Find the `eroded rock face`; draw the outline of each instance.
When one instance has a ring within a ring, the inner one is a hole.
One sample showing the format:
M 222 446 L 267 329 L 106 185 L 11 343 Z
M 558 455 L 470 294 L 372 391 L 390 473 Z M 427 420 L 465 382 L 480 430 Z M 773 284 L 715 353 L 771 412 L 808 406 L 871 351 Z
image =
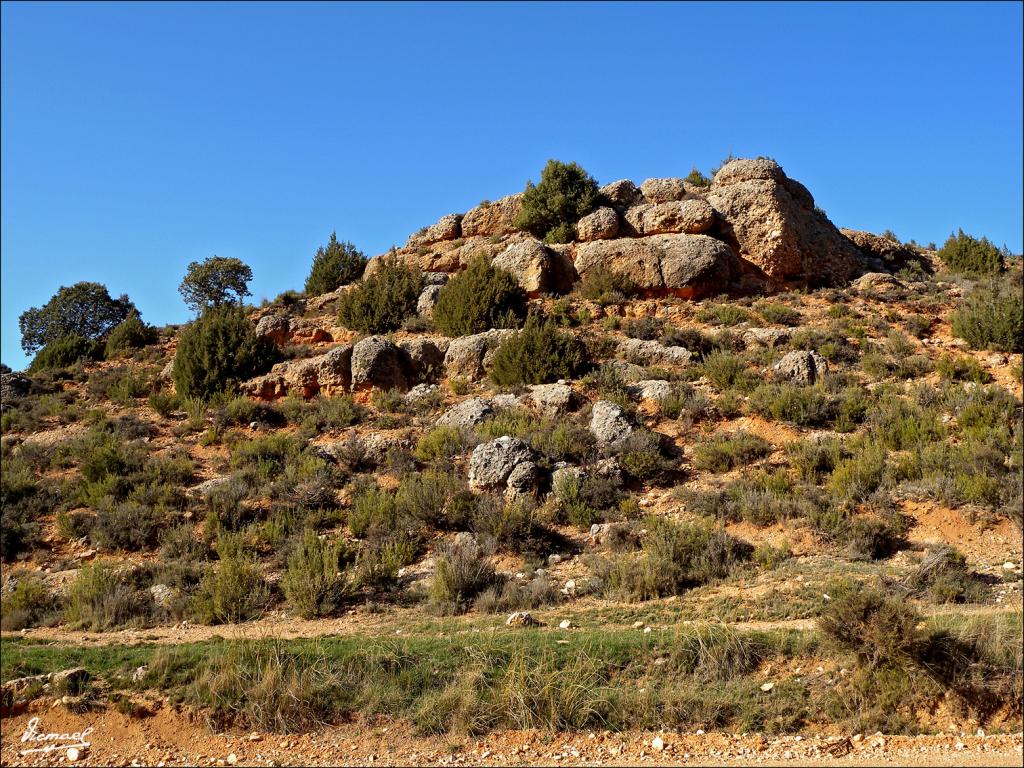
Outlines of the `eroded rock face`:
M 417 314 L 426 318 L 432 317 L 433 311 L 443 286 L 439 285 L 426 285 L 417 300 Z
M 615 238 L 619 231 L 619 217 L 613 208 L 601 207 L 579 220 L 576 227 L 577 240 L 581 242 L 610 239 Z
M 380 389 L 405 388 L 409 385 L 409 367 L 407 363 L 407 357 L 400 348 L 386 338 L 379 336 L 371 336 L 358 341 L 352 349 L 351 364 L 351 386 L 353 390 L 375 387 Z
M 619 342 L 619 348 L 626 360 L 642 365 L 655 365 L 659 364 L 684 365 L 689 364 L 692 354 L 686 348 L 679 346 L 665 346 L 657 341 L 627 338 Z
M 640 235 L 647 235 L 677 233 L 700 234 L 709 230 L 714 222 L 714 211 L 705 200 L 694 198 L 686 200 L 636 206 L 626 211 L 626 217 L 633 231 Z
M 828 372 L 828 362 L 815 351 L 802 350 L 788 353 L 777 363 L 773 367 L 773 372 L 778 377 L 800 385 L 812 385 Z
M 648 203 L 661 203 L 682 200 L 686 194 L 686 186 L 684 180 L 680 178 L 652 178 L 644 181 L 641 185 L 640 190 Z
M 537 239 L 530 238 L 513 244 L 493 258 L 492 265 L 511 273 L 522 288 L 529 295 L 538 295 L 539 293 L 564 292 L 571 289 L 571 275 L 567 275 L 561 257 L 552 251 Z
M 279 315 L 266 315 L 260 319 L 256 326 L 256 334 L 261 337 L 267 338 L 277 345 L 283 345 L 288 341 L 290 334 L 290 325 L 288 317 Z
M 885 236 L 876 235 L 869 232 L 840 228 L 839 232 L 853 243 L 869 258 L 874 260 L 878 266 L 892 272 L 896 272 L 905 268 L 917 266 L 923 271 L 929 273 L 933 271 L 930 261 L 916 249 Z
M 456 239 L 461 236 L 461 223 L 463 218 L 462 214 L 450 214 L 440 218 L 437 223 L 428 227 L 421 232 L 413 235 L 408 240 L 407 247 L 416 247 Z
M 634 428 L 627 418 L 621 407 L 609 401 L 600 400 L 594 403 L 589 428 L 600 446 L 610 446 L 620 443 L 633 434 Z
M 706 198 L 718 214 L 718 223 L 723 237 L 737 244 L 740 257 L 758 268 L 771 280 L 804 279 L 813 285 L 844 282 L 859 271 L 863 261 L 860 251 L 833 226 L 825 216 L 815 211 L 813 199 L 805 187 L 785 176 L 778 164 L 768 159 L 733 160 L 718 171 Z
M 471 398 L 452 407 L 436 420 L 436 426 L 447 426 L 457 428 L 467 428 L 475 426 L 494 416 L 494 411 L 490 404 L 482 398 Z
M 539 410 L 548 415 L 559 415 L 571 410 L 575 402 L 575 396 L 571 387 L 566 384 L 556 383 L 552 384 L 531 385 L 529 392 L 523 398 L 533 403 Z
M 516 231 L 515 220 L 522 208 L 522 193 L 516 193 L 502 198 L 486 205 L 482 204 L 472 209 L 466 213 L 461 222 L 461 232 L 463 237 L 505 235 Z
M 685 298 L 698 298 L 719 293 L 724 290 L 736 268 L 736 257 L 730 247 L 721 241 L 704 235 L 675 234 L 636 238 L 624 238 L 580 244 L 577 248 L 575 266 L 581 276 L 596 266 L 603 266 L 629 278 L 642 289 L 654 291 L 666 290 Z
M 438 336 L 413 337 L 402 341 L 398 345 L 405 354 L 408 365 L 410 378 L 417 381 L 434 380 L 440 376 L 443 370 L 444 359 L 449 343 L 448 339 Z
M 485 357 L 487 352 L 515 333 L 512 329 L 495 329 L 481 333 L 451 340 L 444 359 L 444 369 L 447 377 L 461 377 L 473 380 L 480 380 L 485 374 Z
M 602 186 L 599 191 L 602 196 L 606 199 L 614 206 L 620 208 L 627 208 L 637 204 L 642 201 L 642 194 L 639 188 L 631 180 L 623 179 Z
M 469 486 L 476 490 L 504 487 L 513 471 L 520 464 L 532 461 L 532 451 L 526 443 L 517 437 L 503 436 L 475 447 L 471 455 L 469 469 Z
M 272 400 L 294 392 L 307 399 L 319 394 L 329 396 L 347 392 L 351 382 L 352 345 L 345 345 L 318 356 L 276 364 L 269 373 L 243 383 L 240 388 L 244 394 L 266 400 Z

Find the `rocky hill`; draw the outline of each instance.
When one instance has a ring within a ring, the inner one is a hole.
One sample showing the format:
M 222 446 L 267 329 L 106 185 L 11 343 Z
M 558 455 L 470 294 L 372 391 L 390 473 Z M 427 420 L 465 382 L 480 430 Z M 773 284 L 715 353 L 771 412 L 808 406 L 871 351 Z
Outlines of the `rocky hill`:
M 1022 402 L 1020 263 L 988 248 L 927 250 L 869 233 L 836 229 L 803 186 L 768 159 L 728 161 L 706 185 L 670 178 L 609 183 L 563 244 L 518 229 L 526 192 L 443 217 L 393 252 L 370 260 L 362 277 L 319 295 L 289 293 L 243 312 L 241 329 L 211 309 L 190 325 L 161 329 L 100 353 L 83 341 L 78 357 L 2 376 L 3 430 L 3 763 L 24 763 L 7 737 L 33 712 L 76 726 L 87 711 L 147 744 L 164 738 L 174 760 L 196 762 L 199 754 L 173 738 L 182 706 L 216 726 L 257 732 L 234 749 L 253 762 L 266 734 L 392 722 L 411 739 L 442 733 L 460 745 L 494 729 L 647 733 L 628 755 L 678 759 L 673 744 L 715 731 L 755 734 L 736 749 L 785 757 L 779 739 L 813 733 L 816 760 L 874 748 L 861 734 L 953 731 L 981 751 L 978 729 L 1017 732 L 1021 728 Z M 209 397 L 182 390 L 244 354 L 256 361 Z M 330 753 L 290 755 L 330 762 Z

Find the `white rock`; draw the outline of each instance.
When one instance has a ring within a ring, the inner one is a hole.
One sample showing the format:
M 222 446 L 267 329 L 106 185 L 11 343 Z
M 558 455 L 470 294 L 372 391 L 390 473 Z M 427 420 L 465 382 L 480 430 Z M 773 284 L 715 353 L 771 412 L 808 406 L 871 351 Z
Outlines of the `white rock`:
M 79 748 L 74 747 L 70 747 L 67 751 L 66 755 L 69 762 L 74 762 L 78 760 L 82 754 Z
M 763 692 L 767 692 L 771 691 L 774 687 L 774 682 L 766 682 L 759 687 Z
M 665 746 L 663 739 L 659 736 L 655 736 L 651 743 L 652 749 L 659 752 L 664 750 Z
M 572 626 L 572 621 L 567 619 L 560 622 L 559 627 L 562 629 L 570 629 Z

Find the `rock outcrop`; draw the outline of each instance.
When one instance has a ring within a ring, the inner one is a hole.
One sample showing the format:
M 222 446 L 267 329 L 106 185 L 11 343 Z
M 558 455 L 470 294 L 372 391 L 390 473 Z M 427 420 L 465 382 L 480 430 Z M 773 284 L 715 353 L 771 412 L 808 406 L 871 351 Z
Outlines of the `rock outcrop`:
M 502 436 L 476 447 L 471 454 L 469 469 L 469 486 L 476 490 L 483 490 L 504 487 L 517 466 L 525 462 L 532 463 L 533 453 L 525 442 L 518 438 L 507 436 Z
M 492 265 L 511 273 L 528 296 L 535 296 L 541 293 L 563 293 L 571 290 L 573 282 L 572 265 L 560 254 L 550 249 L 543 243 L 533 238 L 529 238 L 514 243 L 492 259 Z
M 365 389 L 372 387 L 385 390 L 395 388 L 408 388 L 410 379 L 408 357 L 402 349 L 386 338 L 379 336 L 371 336 L 361 340 L 353 346 L 351 358 L 351 390 Z
M 576 226 L 577 240 L 581 242 L 588 242 L 598 240 L 613 239 L 619 232 L 619 216 L 613 208 L 601 207 L 580 219 Z
M 513 329 L 495 329 L 481 333 L 451 340 L 444 358 L 444 369 L 447 377 L 462 377 L 471 380 L 480 380 L 485 374 L 487 353 L 493 350 L 503 341 L 515 333 Z
M 505 235 L 516 231 L 515 220 L 522 209 L 522 193 L 517 193 L 499 199 L 493 202 L 482 203 L 466 213 L 461 222 L 461 233 L 463 237 Z
M 593 404 L 589 428 L 600 446 L 613 446 L 627 439 L 634 432 L 634 428 L 621 407 L 609 401 L 599 400 Z
M 773 367 L 773 371 L 778 378 L 784 379 L 796 384 L 805 385 L 812 385 L 828 372 L 828 362 L 815 351 L 800 350 L 788 353 L 778 362 Z
M 864 255 L 877 263 L 870 266 L 875 269 L 884 269 L 891 272 L 896 272 L 903 269 L 917 267 L 929 274 L 934 271 L 930 260 L 918 250 L 889 237 L 851 229 L 839 228 L 840 233 L 854 243 Z

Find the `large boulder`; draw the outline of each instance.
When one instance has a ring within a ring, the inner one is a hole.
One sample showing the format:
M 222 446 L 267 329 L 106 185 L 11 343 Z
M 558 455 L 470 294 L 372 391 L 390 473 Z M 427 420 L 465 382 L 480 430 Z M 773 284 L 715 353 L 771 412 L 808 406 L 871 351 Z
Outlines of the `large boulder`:
M 459 377 L 475 380 L 482 379 L 486 372 L 485 359 L 488 351 L 495 348 L 503 341 L 516 332 L 510 329 L 494 329 L 482 333 L 451 340 L 444 357 L 444 369 L 447 377 Z
M 434 224 L 410 236 L 406 247 L 417 247 L 456 239 L 461 236 L 461 223 L 463 218 L 462 214 L 450 214 L 442 217 Z
M 600 400 L 594 403 L 589 427 L 599 446 L 613 446 L 622 442 L 633 434 L 634 428 L 621 407 L 609 401 Z
M 740 256 L 770 279 L 776 281 L 798 279 L 811 284 L 834 284 L 846 281 L 861 269 L 863 256 L 854 244 L 842 235 L 823 214 L 815 210 L 813 198 L 803 185 L 788 178 L 774 161 L 761 158 L 754 160 L 733 160 L 718 170 L 706 198 L 718 214 L 717 227 L 723 237 L 735 245 Z
M 406 388 L 409 383 L 409 373 L 408 358 L 401 348 L 382 336 L 371 336 L 358 341 L 352 349 L 351 366 L 351 387 L 353 391 L 374 387 L 381 389 Z
M 504 487 L 509 477 L 519 464 L 532 461 L 533 455 L 531 450 L 525 442 L 518 438 L 507 436 L 503 436 L 475 447 L 471 455 L 469 469 L 469 486 L 476 490 Z
M 443 287 L 442 285 L 426 285 L 420 295 L 417 301 L 417 314 L 423 317 L 428 318 L 432 317 L 433 311 L 437 303 L 439 295 Z
M 570 410 L 575 402 L 575 394 L 569 385 L 561 383 L 532 385 L 523 399 L 528 400 L 543 413 L 552 416 L 562 414 Z
M 666 346 L 654 340 L 648 340 L 625 338 L 619 344 L 619 349 L 625 359 L 640 365 L 657 365 L 661 364 L 678 365 L 685 365 L 690 362 L 692 355 L 690 351 L 681 346 Z
M 606 207 L 601 207 L 581 218 L 576 225 L 576 239 L 581 242 L 610 239 L 615 238 L 619 231 L 619 220 L 618 215 L 614 209 Z
M 526 293 L 533 296 L 543 293 L 557 293 L 569 291 L 572 285 L 571 267 L 567 267 L 563 258 L 554 252 L 537 239 L 531 238 L 513 243 L 492 260 L 492 265 L 511 273 Z
M 446 338 L 439 336 L 420 336 L 403 340 L 398 345 L 405 354 L 411 378 L 418 381 L 431 380 L 439 378 L 443 371 L 444 357 L 450 341 Z
M 461 233 L 463 237 L 505 235 L 516 231 L 515 221 L 522 208 L 522 192 L 501 198 L 493 202 L 482 203 L 465 214 L 461 222 Z
M 635 234 L 644 235 L 675 233 L 700 234 L 709 230 L 714 222 L 714 211 L 704 199 L 695 198 L 687 200 L 637 206 L 628 210 L 625 216 Z
M 244 394 L 266 400 L 272 400 L 294 392 L 307 399 L 319 394 L 329 396 L 347 392 L 351 382 L 352 345 L 344 345 L 333 349 L 324 354 L 313 357 L 276 364 L 269 373 L 243 383 L 240 388 Z
M 636 238 L 623 238 L 579 244 L 576 251 L 575 268 L 582 277 L 593 267 L 602 266 L 631 279 L 639 288 L 650 291 L 667 291 L 683 298 L 699 298 L 720 293 L 726 288 L 736 268 L 736 258 L 731 248 L 722 242 L 706 235 L 675 234 Z
M 672 394 L 673 388 L 671 383 L 662 379 L 646 379 L 638 382 L 628 387 L 629 393 L 640 400 L 659 401 L 667 397 Z
M 639 188 L 648 203 L 661 203 L 682 200 L 686 194 L 686 186 L 684 180 L 680 178 L 654 178 L 645 180 Z
M 828 372 L 828 363 L 821 355 L 813 351 L 801 350 L 788 353 L 778 362 L 773 367 L 773 371 L 777 377 L 801 385 L 812 385 Z
M 272 314 L 261 317 L 256 326 L 256 334 L 261 337 L 266 338 L 278 345 L 283 345 L 288 341 L 290 334 L 290 322 L 287 316 Z
M 602 186 L 599 191 L 602 197 L 608 201 L 617 208 L 624 209 L 635 205 L 642 201 L 642 194 L 635 184 L 635 183 L 627 179 L 623 179 Z
M 494 411 L 489 402 L 482 398 L 475 397 L 464 401 L 452 407 L 437 419 L 436 425 L 458 428 L 471 428 L 494 416 Z

